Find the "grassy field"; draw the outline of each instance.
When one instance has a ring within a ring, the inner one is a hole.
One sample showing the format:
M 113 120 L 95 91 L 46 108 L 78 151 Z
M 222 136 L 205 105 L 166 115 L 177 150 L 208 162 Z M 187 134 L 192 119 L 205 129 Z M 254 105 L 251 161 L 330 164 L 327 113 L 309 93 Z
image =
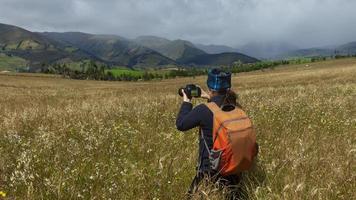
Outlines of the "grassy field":
M 194 175 L 197 153 L 197 129 L 183 134 L 175 129 L 175 120 L 182 99 L 176 94 L 177 88 L 188 83 L 197 83 L 205 87 L 206 77 L 173 79 L 159 82 L 108 82 L 72 80 L 49 77 L 0 75 L 0 190 L 6 193 L 5 199 L 183 199 L 189 185 Z M 233 77 L 234 90 L 239 93 L 241 104 L 252 118 L 257 131 L 260 153 L 253 171 L 244 174 L 241 186 L 247 199 L 356 199 L 356 59 L 343 59 L 302 65 L 292 65 L 262 72 L 243 73 Z M 221 193 L 212 186 L 205 186 L 200 193 L 204 199 L 221 199 Z M 196 105 L 202 100 L 194 100 Z

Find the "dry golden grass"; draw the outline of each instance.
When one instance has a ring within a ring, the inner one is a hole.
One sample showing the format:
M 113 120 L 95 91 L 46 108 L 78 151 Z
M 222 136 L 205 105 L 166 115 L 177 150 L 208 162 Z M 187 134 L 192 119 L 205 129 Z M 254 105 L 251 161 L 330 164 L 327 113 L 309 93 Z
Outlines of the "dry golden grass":
M 191 82 L 205 86 L 205 77 L 134 83 L 68 80 L 54 77 L 0 75 L 0 191 L 6 192 L 6 199 L 183 199 L 195 171 L 197 143 L 197 129 L 184 134 L 177 131 L 175 127 L 175 118 L 181 102 L 180 97 L 176 94 L 177 88 Z M 344 59 L 303 65 L 283 67 L 263 72 L 239 74 L 233 78 L 234 89 L 239 93 L 241 103 L 252 118 L 257 129 L 260 154 L 254 170 L 245 174 L 242 186 L 243 195 L 251 199 L 356 199 L 356 59 Z M 196 197 L 209 199 L 221 199 L 223 194 L 213 186 L 207 184 Z

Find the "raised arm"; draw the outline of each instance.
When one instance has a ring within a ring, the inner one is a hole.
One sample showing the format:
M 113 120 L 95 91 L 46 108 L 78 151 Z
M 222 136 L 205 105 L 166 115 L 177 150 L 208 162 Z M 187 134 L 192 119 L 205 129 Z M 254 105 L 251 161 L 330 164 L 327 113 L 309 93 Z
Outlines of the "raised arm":
M 201 119 L 204 112 L 203 107 L 205 105 L 200 105 L 192 109 L 193 105 L 191 103 L 187 102 L 183 102 L 180 109 L 176 122 L 176 126 L 179 131 L 186 131 L 190 129 L 194 128 L 200 125 L 201 125 Z

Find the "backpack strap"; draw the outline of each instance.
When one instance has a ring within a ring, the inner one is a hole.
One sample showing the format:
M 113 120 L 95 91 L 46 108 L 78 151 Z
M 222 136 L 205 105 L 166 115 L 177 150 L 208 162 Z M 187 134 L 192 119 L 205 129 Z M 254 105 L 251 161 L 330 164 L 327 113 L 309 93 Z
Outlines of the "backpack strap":
M 216 114 L 214 113 L 221 111 L 221 110 L 215 102 L 209 102 L 204 104 L 213 112 L 214 116 Z M 202 128 L 201 131 L 201 136 L 204 142 L 206 148 L 210 156 L 211 152 L 204 137 L 204 134 Z
M 222 150 L 218 150 L 216 151 L 213 149 L 210 150 L 206 141 L 204 137 L 204 134 L 202 128 L 201 130 L 201 136 L 204 142 L 205 146 L 205 147 L 208 152 L 210 164 L 210 168 L 213 170 L 218 171 L 217 175 L 218 174 L 219 174 L 222 169 L 221 168 L 219 172 L 218 169 L 220 164 L 221 156 L 223 152 Z M 202 156 L 199 164 L 199 168 L 200 168 L 202 161 Z
M 209 155 L 211 154 L 210 150 L 206 141 L 204 137 L 204 134 L 202 128 L 201 130 L 201 136 L 203 140 L 207 151 L 208 151 Z
M 213 112 L 214 115 L 216 113 L 222 110 L 221 109 L 215 102 L 208 102 L 210 103 L 205 103 L 205 104 L 209 109 L 210 110 Z

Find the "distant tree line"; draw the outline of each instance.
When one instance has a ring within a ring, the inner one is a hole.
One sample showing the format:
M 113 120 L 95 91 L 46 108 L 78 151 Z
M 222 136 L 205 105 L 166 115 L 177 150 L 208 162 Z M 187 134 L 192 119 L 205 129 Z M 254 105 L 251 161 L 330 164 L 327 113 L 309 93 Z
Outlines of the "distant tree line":
M 55 74 L 60 74 L 64 77 L 75 79 L 85 79 L 100 80 L 104 80 L 108 78 L 108 76 L 106 72 L 105 71 L 106 67 L 103 65 L 99 65 L 96 63 L 92 61 L 88 62 L 90 63 L 81 63 L 79 67 L 81 69 L 73 69 L 69 67 L 66 64 L 62 64 L 56 63 L 47 67 L 44 63 L 42 66 L 41 71 L 42 73 Z
M 311 62 L 310 59 L 297 59 L 295 60 L 288 60 L 268 61 L 262 61 L 254 63 L 249 63 L 245 64 L 239 61 L 233 63 L 233 65 L 228 69 L 233 73 L 248 72 L 253 71 L 266 69 L 271 68 L 269 69 L 274 69 L 276 66 L 294 64 L 299 64 Z
M 193 77 L 207 74 L 208 70 L 206 69 L 187 68 L 186 68 L 184 69 L 170 70 L 165 76 L 165 78 L 169 78 L 184 77 Z
M 356 57 L 356 54 L 352 54 L 354 55 L 350 54 L 348 55 L 335 55 L 334 58 L 337 59 L 347 58 L 352 57 Z

